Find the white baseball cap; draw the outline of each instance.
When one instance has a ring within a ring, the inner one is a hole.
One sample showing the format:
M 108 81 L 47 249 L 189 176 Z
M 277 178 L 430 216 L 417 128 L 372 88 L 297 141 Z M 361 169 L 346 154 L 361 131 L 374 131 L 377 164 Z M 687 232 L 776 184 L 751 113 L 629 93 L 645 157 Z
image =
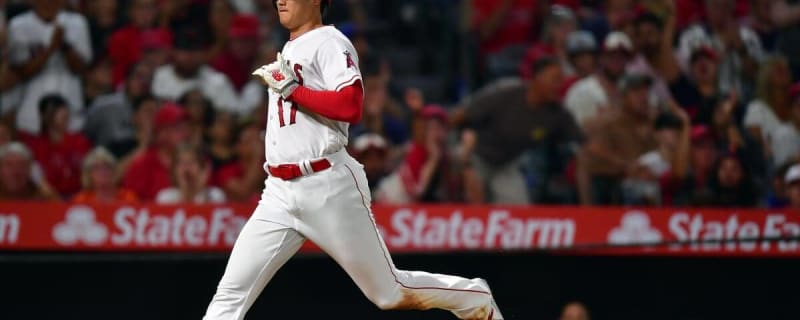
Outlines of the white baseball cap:
M 567 51 L 571 53 L 586 52 L 594 52 L 597 48 L 597 44 L 595 40 L 593 35 L 589 32 L 584 30 L 578 30 L 570 33 L 567 37 L 566 41 L 566 45 Z
M 784 178 L 784 182 L 787 184 L 790 184 L 795 182 L 800 181 L 800 164 L 794 164 L 788 169 L 786 174 Z
M 604 40 L 603 49 L 605 51 L 615 51 L 620 50 L 629 52 L 633 52 L 633 45 L 631 40 L 628 35 L 623 32 L 619 31 L 615 31 L 608 34 Z
M 353 145 L 353 150 L 360 153 L 368 149 L 373 148 L 379 150 L 385 150 L 388 146 L 388 144 L 384 138 L 377 134 L 371 133 L 367 133 L 361 135 L 354 140 Z

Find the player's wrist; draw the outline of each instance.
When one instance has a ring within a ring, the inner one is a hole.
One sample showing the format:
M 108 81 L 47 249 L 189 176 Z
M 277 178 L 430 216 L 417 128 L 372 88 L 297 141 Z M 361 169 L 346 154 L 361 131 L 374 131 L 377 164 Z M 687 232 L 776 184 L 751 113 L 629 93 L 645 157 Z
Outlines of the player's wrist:
M 295 81 L 291 81 L 285 86 L 280 91 L 281 96 L 285 99 L 289 99 L 298 87 L 300 87 L 299 83 Z

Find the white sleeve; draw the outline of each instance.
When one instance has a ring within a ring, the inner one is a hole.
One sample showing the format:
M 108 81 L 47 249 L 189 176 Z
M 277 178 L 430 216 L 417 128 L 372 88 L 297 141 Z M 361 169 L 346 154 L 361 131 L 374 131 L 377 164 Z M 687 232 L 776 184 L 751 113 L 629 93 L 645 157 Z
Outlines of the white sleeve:
M 77 53 L 87 62 L 91 61 L 92 57 L 92 51 L 87 20 L 81 15 L 75 14 L 69 26 L 63 26 L 66 28 L 65 33 L 65 39 L 73 49 Z
M 327 90 L 337 91 L 344 87 L 354 83 L 361 79 L 361 75 L 358 64 L 359 60 L 355 51 L 349 43 L 345 43 L 345 41 L 337 38 L 331 38 L 320 46 L 316 54 L 316 58 L 319 68 L 319 73 Z
M 232 84 L 224 74 L 209 70 L 207 81 L 204 81 L 202 90 L 206 96 L 212 103 L 217 110 L 224 110 L 235 111 L 238 106 L 238 97 Z
M 764 58 L 764 51 L 760 39 L 756 33 L 752 29 L 742 26 L 740 29 L 740 36 L 742 40 L 744 46 L 749 56 L 760 63 Z
M 12 20 L 8 29 L 8 52 L 10 64 L 15 66 L 23 64 L 31 58 L 31 50 L 29 50 L 24 32 L 24 26 L 20 25 L 19 21 Z
M 174 204 L 180 202 L 180 192 L 176 189 L 172 187 L 168 187 L 159 191 L 156 196 L 155 201 L 158 204 Z

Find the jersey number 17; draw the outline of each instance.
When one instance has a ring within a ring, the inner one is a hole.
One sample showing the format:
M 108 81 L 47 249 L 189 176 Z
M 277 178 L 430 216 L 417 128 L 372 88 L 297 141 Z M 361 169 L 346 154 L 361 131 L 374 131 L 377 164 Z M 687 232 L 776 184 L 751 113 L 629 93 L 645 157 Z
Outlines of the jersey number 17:
M 289 101 L 285 101 L 283 97 L 279 97 L 277 102 L 278 110 L 278 114 L 280 127 L 286 126 L 284 115 L 284 103 L 290 104 L 290 108 L 289 125 L 295 124 L 296 120 L 297 106 L 293 102 Z M 294 64 L 293 70 L 298 80 L 298 84 L 302 86 L 303 84 L 303 79 L 301 74 L 302 66 L 298 64 Z

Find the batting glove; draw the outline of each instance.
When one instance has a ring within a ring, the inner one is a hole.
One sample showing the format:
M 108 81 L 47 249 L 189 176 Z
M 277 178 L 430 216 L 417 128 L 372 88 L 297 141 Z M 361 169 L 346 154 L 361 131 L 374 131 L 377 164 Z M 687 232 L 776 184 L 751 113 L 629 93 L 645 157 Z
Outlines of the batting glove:
M 270 64 L 262 66 L 253 72 L 252 74 L 258 77 L 275 92 L 281 95 L 285 100 L 289 97 L 299 85 L 295 75 L 292 71 L 287 61 L 283 60 L 281 53 L 278 53 L 276 61 Z

